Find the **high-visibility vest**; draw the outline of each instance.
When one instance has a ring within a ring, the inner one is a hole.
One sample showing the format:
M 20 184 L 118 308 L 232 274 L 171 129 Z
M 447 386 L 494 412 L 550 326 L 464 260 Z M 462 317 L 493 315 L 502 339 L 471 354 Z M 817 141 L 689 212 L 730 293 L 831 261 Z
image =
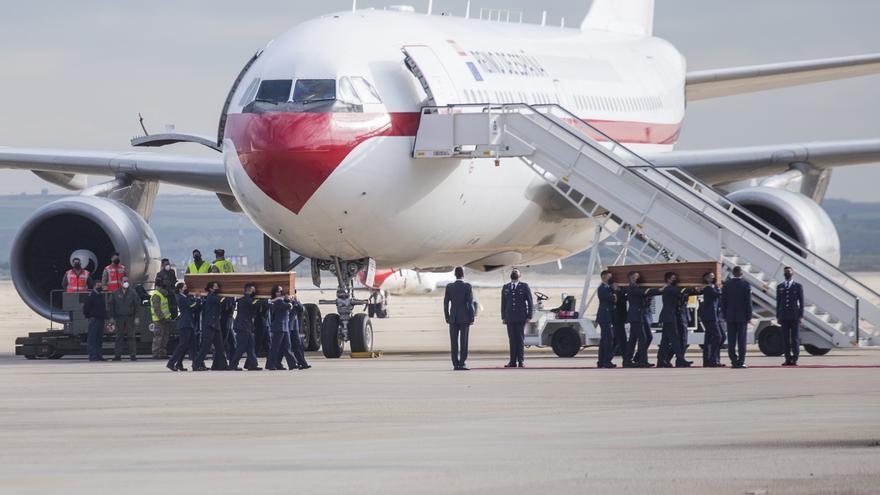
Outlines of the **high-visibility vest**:
M 81 270 L 78 276 L 72 268 L 65 273 L 67 283 L 66 292 L 70 293 L 73 292 L 88 292 L 88 281 L 91 274 L 86 270 Z
M 114 265 L 111 263 L 104 268 L 104 270 L 108 275 L 108 281 L 105 290 L 109 292 L 115 292 L 122 284 L 122 280 L 125 275 L 125 268 L 124 264 Z
M 214 261 L 213 266 L 215 266 L 220 273 L 230 273 L 234 272 L 234 265 L 229 261 L 225 259 L 219 260 Z
M 203 262 L 201 266 L 197 267 L 194 262 L 188 264 L 187 273 L 196 274 L 209 273 L 210 269 L 212 265 L 207 262 Z
M 168 301 L 167 297 L 157 290 L 153 290 L 150 294 L 150 311 L 153 322 L 163 321 L 163 318 L 160 318 L 155 311 L 153 303 L 153 297 L 157 295 L 160 299 L 160 307 L 161 311 L 165 316 L 164 320 L 170 319 L 170 310 Z

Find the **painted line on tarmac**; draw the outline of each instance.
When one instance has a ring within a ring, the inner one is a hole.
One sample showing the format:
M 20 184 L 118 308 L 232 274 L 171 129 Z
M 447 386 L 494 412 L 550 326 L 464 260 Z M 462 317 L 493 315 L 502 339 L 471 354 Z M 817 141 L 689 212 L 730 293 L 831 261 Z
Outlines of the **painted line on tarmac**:
M 721 368 L 713 368 L 698 366 L 693 366 L 686 368 L 624 368 L 619 366 L 616 368 L 600 368 L 593 366 L 529 366 L 522 368 L 506 368 L 502 366 L 495 367 L 471 367 L 470 370 L 475 371 L 491 371 L 500 370 L 511 371 L 540 370 L 619 370 L 630 369 L 637 370 L 660 369 L 734 369 L 729 366 Z M 875 369 L 880 368 L 880 365 L 801 365 L 792 367 L 777 365 L 748 365 L 747 369 Z

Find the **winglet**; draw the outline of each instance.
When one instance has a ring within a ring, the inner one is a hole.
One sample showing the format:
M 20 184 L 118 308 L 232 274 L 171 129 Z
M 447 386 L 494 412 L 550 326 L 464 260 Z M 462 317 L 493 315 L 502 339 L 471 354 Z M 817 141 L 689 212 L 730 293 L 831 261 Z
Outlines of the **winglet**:
M 650 36 L 653 32 L 654 0 L 593 0 L 591 8 L 581 26 L 581 30 L 599 30 L 629 34 Z

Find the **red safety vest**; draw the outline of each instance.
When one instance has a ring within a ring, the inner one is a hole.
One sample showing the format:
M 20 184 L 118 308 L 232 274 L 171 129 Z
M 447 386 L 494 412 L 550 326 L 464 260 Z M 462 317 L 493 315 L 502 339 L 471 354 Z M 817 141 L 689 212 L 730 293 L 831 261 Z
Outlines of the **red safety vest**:
M 114 292 L 121 287 L 123 277 L 125 276 L 125 266 L 121 263 L 115 266 L 111 263 L 104 268 L 104 270 L 108 275 L 107 283 L 105 290 L 109 292 Z
M 72 268 L 66 272 L 67 283 L 66 292 L 88 292 L 88 282 L 90 274 L 87 270 L 82 269 L 78 276 Z

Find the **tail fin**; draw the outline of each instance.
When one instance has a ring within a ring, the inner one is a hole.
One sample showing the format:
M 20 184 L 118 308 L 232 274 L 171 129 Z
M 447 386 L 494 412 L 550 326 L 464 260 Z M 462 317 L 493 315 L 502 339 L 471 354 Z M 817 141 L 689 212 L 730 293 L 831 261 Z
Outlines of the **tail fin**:
M 591 8 L 581 26 L 581 30 L 599 30 L 640 35 L 651 35 L 653 31 L 654 5 L 654 0 L 593 0 Z

